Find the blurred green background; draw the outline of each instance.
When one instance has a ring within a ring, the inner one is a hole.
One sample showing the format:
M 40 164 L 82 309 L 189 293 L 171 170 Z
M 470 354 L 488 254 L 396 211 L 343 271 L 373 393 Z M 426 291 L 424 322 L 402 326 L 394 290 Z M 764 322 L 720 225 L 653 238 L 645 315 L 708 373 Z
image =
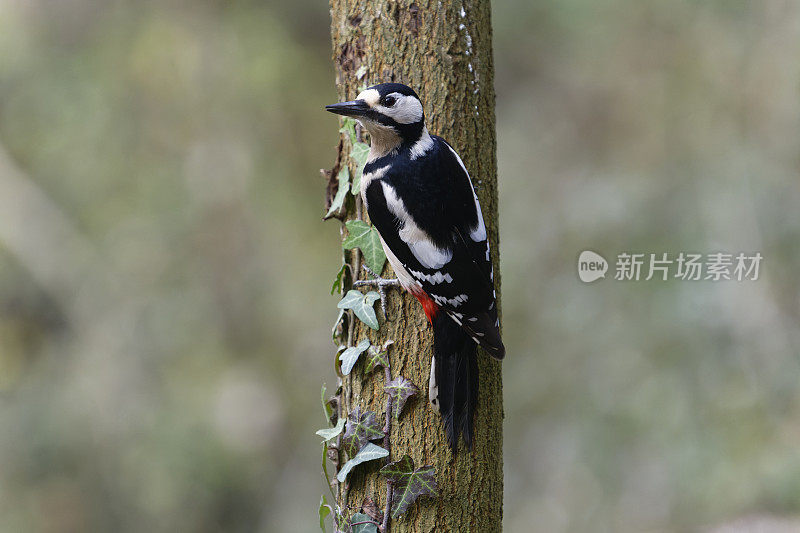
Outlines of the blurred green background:
M 337 299 L 328 292 L 340 260 L 338 224 L 321 222 L 324 184 L 318 170 L 333 165 L 338 122 L 321 107 L 336 100 L 330 56 L 328 6 L 321 1 L 0 0 L 0 532 L 158 531 L 314 531 L 318 498 L 325 489 L 319 470 L 320 383 L 334 384 L 330 331 Z M 504 324 L 506 529 L 513 532 L 744 531 L 757 522 L 774 531 L 800 531 L 800 281 L 800 5 L 789 0 L 535 0 L 510 0 L 494 4 Z M 586 248 L 612 259 L 618 252 L 760 251 L 765 259 L 757 282 L 579 282 L 575 270 L 576 255 Z

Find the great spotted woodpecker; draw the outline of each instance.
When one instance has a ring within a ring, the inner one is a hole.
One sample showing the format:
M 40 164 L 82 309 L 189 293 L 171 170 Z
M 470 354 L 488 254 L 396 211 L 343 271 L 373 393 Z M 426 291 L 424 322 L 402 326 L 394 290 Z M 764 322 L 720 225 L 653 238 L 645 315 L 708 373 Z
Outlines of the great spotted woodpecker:
M 355 100 L 326 106 L 327 111 L 355 118 L 370 133 L 371 145 L 361 181 L 361 196 L 373 224 L 379 232 L 386 255 L 402 286 L 419 300 L 434 331 L 434 353 L 429 384 L 429 401 L 440 412 L 450 445 L 455 453 L 460 434 L 469 448 L 473 437 L 473 418 L 478 396 L 477 344 L 497 360 L 504 357 L 505 349 L 500 336 L 492 267 L 486 230 L 480 206 L 468 173 L 456 151 L 443 138 L 428 133 L 421 101 L 412 89 L 402 84 L 386 83 L 366 88 Z

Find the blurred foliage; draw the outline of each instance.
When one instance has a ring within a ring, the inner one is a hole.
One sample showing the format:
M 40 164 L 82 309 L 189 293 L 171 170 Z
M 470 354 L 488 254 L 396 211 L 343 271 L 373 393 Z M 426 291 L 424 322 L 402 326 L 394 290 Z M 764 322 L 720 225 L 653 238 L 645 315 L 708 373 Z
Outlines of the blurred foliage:
M 339 297 L 328 293 L 341 261 L 337 222 L 322 223 L 324 187 L 318 169 L 332 165 L 339 126 L 321 107 L 335 100 L 326 5 L 318 2 L 71 0 L 0 0 L 0 465 L 0 531 L 311 531 L 317 526 L 314 508 L 324 488 L 318 462 L 319 382 L 334 382 L 329 332 Z M 510 531 L 575 532 L 697 529 L 752 515 L 800 515 L 800 366 L 798 362 L 800 187 L 798 182 L 800 11 L 791 1 L 667 0 L 510 0 L 493 6 L 497 81 L 505 365 L 506 528 Z M 622 251 L 762 251 L 765 269 L 759 282 L 578 282 L 574 262 L 584 248 L 610 256 Z
M 287 9 L 256 2 L 70 2 L 0 2 L 0 150 L 0 194 L 19 189 L 18 181 L 35 190 L 16 217 L 0 214 L 0 371 L 2 437 L 0 441 L 0 531 L 281 531 L 286 517 L 271 511 L 280 506 L 313 517 L 306 497 L 319 496 L 318 447 L 312 430 L 319 425 L 319 362 L 331 363 L 329 328 L 337 309 L 329 297 L 330 278 L 339 263 L 338 228 L 320 223 L 323 183 L 317 171 L 335 156 L 336 125 L 321 111 L 335 96 L 328 56 L 327 12 L 305 15 L 300 27 Z
M 800 129 L 798 98 L 799 6 L 790 2 L 552 1 L 508 5 L 495 10 L 501 214 L 504 331 L 509 345 L 505 364 L 506 430 L 506 526 L 513 532 L 537 523 L 537 531 L 601 531 L 694 530 L 742 515 L 800 513 L 800 364 L 798 360 L 800 225 L 797 147 Z M 608 279 L 588 286 L 576 281 L 574 263 L 584 249 L 598 250 L 611 260 L 618 252 L 761 251 L 765 258 L 763 277 L 754 283 L 618 282 Z

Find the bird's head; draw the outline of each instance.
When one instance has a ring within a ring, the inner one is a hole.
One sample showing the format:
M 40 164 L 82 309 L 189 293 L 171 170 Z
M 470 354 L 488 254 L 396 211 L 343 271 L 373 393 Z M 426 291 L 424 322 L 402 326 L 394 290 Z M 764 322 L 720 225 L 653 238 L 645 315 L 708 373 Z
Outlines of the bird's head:
M 413 143 L 421 137 L 425 128 L 423 107 L 417 94 L 408 86 L 396 83 L 385 83 L 372 86 L 361 92 L 355 100 L 326 106 L 326 110 L 338 114 L 355 118 L 370 134 L 373 144 L 377 142 L 391 148 L 401 143 Z

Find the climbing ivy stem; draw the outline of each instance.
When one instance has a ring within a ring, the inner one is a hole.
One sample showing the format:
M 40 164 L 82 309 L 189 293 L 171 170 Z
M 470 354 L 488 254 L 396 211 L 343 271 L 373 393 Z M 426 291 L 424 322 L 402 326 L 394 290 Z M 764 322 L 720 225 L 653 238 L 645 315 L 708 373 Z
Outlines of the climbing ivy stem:
M 390 453 L 386 458 L 387 463 L 391 462 L 390 434 L 392 415 L 392 399 L 387 389 L 386 400 L 386 413 L 384 429 L 384 434 L 383 447 Z M 387 480 L 386 501 L 386 507 L 384 513 L 382 524 L 380 529 L 382 533 L 389 533 L 389 520 L 391 508 L 391 504 L 393 495 L 393 486 L 391 480 Z M 391 367 L 390 358 L 387 351 L 386 360 L 386 364 L 384 368 L 385 388 L 391 381 Z

